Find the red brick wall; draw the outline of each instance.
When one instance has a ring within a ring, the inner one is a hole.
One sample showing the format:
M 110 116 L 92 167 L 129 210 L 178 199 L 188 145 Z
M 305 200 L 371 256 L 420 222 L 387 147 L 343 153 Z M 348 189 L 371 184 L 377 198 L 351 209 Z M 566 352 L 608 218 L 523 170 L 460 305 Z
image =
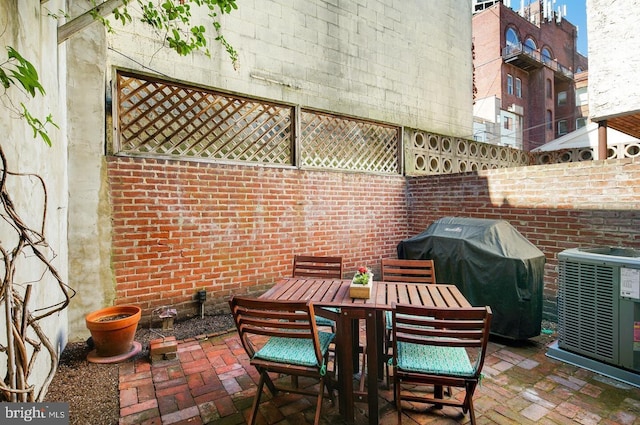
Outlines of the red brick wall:
M 640 248 L 640 192 L 637 185 L 640 180 L 640 158 L 626 160 L 598 161 L 492 170 L 463 174 L 408 179 L 408 195 L 410 202 L 409 232 L 413 235 L 420 233 L 436 219 L 447 216 L 456 216 L 507 220 L 546 255 L 543 317 L 556 319 L 557 269 L 557 254 L 565 249 L 600 245 L 605 246 L 620 246 Z
M 196 314 L 195 292 L 204 286 L 208 291 L 207 310 L 221 311 L 230 295 L 261 292 L 279 277 L 290 274 L 294 253 L 340 255 L 344 257 L 348 277 L 358 265 L 369 265 L 379 276 L 379 260 L 385 256 L 395 256 L 397 243 L 424 230 L 436 219 L 447 216 L 477 217 L 507 220 L 546 255 L 544 317 L 555 319 L 557 253 L 567 248 L 598 245 L 640 247 L 640 159 L 601 161 L 512 168 L 461 174 L 410 178 L 249 166 L 108 157 L 111 201 L 113 210 L 113 263 L 118 304 L 134 303 L 141 306 L 148 317 L 154 307 L 169 305 L 179 308 L 180 315 Z
M 397 243 L 407 236 L 407 209 L 405 201 L 405 179 L 399 176 L 375 176 L 367 174 L 324 172 L 264 167 L 109 157 L 108 166 L 113 217 L 112 263 L 116 282 L 117 304 L 135 304 L 141 306 L 147 319 L 154 308 L 165 305 L 179 308 L 179 317 L 191 316 L 199 310 L 194 298 L 196 291 L 204 287 L 207 291 L 207 310 L 220 311 L 230 295 L 262 292 L 278 278 L 291 274 L 294 253 L 344 256 L 345 276 L 350 276 L 358 265 L 367 265 L 377 270 L 382 256 L 395 256 Z

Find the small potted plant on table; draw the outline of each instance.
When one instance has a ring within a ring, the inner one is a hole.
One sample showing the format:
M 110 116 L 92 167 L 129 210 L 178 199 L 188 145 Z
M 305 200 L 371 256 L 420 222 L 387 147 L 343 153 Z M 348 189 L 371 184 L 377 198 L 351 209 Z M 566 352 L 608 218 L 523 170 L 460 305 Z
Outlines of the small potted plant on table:
M 353 278 L 349 288 L 350 292 L 350 296 L 353 298 L 367 299 L 370 297 L 373 278 L 373 273 L 365 266 L 359 267 Z

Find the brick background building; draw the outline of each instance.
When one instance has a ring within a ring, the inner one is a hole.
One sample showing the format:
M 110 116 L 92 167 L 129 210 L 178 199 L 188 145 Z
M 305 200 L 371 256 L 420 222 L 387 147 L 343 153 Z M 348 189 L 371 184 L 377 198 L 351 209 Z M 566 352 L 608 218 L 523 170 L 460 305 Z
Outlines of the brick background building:
M 477 91 L 475 97 L 474 116 L 498 125 L 482 140 L 491 143 L 506 144 L 529 151 L 560 136 L 576 129 L 576 122 L 580 118 L 575 99 L 575 72 L 587 70 L 587 59 L 576 51 L 577 28 L 556 12 L 547 14 L 540 2 L 532 2 L 528 7 L 516 12 L 500 2 L 494 2 L 474 14 L 472 21 L 474 52 L 474 80 Z

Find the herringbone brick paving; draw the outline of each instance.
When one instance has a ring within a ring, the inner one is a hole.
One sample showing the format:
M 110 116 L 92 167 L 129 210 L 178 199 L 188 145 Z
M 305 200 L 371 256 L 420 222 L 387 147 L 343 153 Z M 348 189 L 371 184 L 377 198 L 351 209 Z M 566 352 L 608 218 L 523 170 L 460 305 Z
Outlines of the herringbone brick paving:
M 485 376 L 475 394 L 474 403 L 478 424 L 580 424 L 584 425 L 609 424 L 640 424 L 640 389 L 580 368 L 546 357 L 546 346 L 554 340 L 554 335 L 543 335 L 517 344 L 491 341 L 483 371 Z M 249 364 L 236 332 L 232 331 L 221 335 L 203 336 L 178 342 L 178 359 L 150 362 L 145 356 L 120 364 L 120 425 L 143 424 L 147 425 L 192 424 L 235 425 L 246 424 L 259 375 Z M 312 423 L 316 405 L 311 397 L 282 393 L 274 398 L 266 391 L 262 396 L 258 424 L 299 425 Z M 441 410 L 430 409 L 425 405 L 403 407 L 403 424 L 469 424 L 469 417 L 457 409 L 446 407 Z M 380 424 L 395 424 L 397 415 L 393 402 L 393 394 L 381 383 L 380 394 Z M 325 399 L 321 423 L 336 425 L 344 423 L 336 405 Z M 355 424 L 367 424 L 366 405 L 357 404 Z M 301 379 L 299 385 L 314 385 Z

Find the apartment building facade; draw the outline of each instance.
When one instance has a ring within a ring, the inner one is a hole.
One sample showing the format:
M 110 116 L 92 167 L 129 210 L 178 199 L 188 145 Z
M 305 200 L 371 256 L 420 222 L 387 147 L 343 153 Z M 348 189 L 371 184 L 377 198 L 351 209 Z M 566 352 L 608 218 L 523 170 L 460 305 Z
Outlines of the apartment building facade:
M 529 151 L 586 124 L 587 115 L 578 98 L 580 91 L 576 91 L 577 75 L 585 76 L 588 66 L 587 58 L 578 53 L 576 43 L 578 29 L 564 18 L 566 12 L 561 8 L 554 10 L 550 1 L 533 1 L 526 5 L 524 0 L 518 12 L 501 1 L 476 1 L 472 21 L 474 56 L 474 139 L 481 141 L 508 146 Z M 587 83 L 580 78 L 578 86 Z

